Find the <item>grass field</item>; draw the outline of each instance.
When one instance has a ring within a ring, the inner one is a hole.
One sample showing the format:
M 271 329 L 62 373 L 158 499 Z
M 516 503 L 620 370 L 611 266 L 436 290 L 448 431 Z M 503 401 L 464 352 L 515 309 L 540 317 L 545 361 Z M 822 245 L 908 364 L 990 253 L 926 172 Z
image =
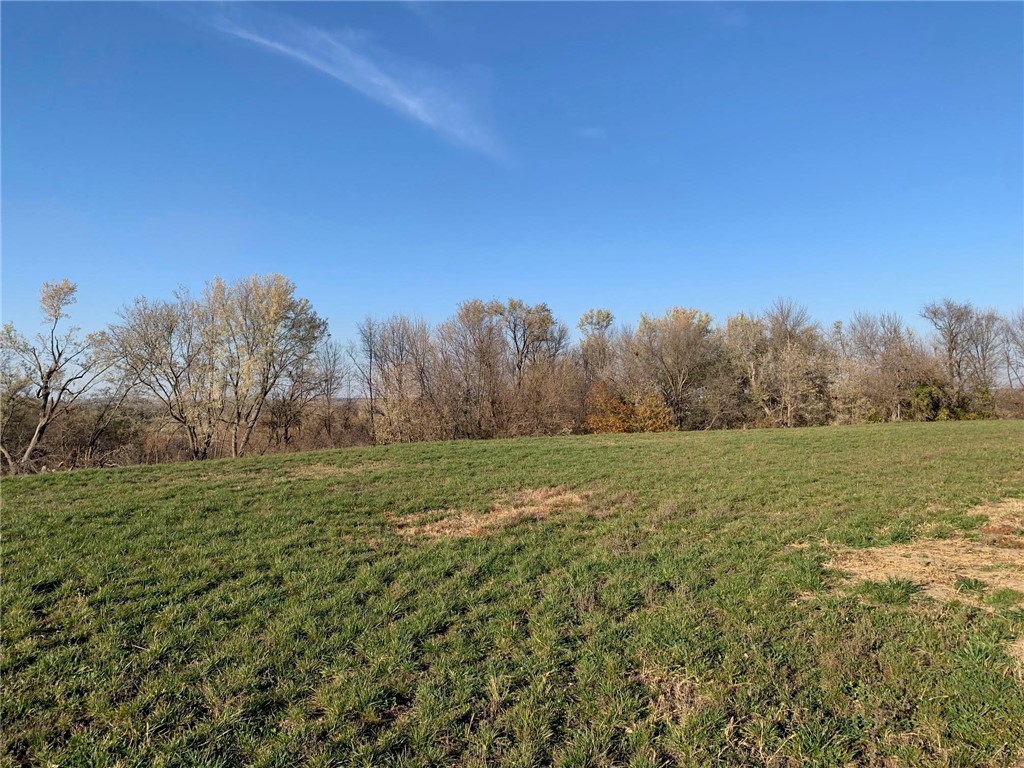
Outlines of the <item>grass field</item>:
M 1024 593 L 1014 588 L 1024 577 L 1024 422 L 974 422 L 764 431 L 575 437 L 395 446 L 244 460 L 15 478 L 3 481 L 2 709 L 4 765 L 78 766 L 689 765 L 1015 765 L 1024 755 Z

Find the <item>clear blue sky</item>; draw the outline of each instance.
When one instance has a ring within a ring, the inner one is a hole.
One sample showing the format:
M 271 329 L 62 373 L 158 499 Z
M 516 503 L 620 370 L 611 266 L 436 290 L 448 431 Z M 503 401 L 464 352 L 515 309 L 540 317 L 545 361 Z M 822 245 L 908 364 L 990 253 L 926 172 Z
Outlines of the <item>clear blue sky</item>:
M 948 296 L 1011 312 L 1024 302 L 1024 9 L 1021 3 L 352 4 L 344 3 L 231 5 L 28 3 L 2 5 L 2 176 L 3 316 L 27 330 L 35 322 L 39 282 L 68 276 L 81 286 L 75 317 L 86 329 L 102 328 L 132 296 L 165 297 L 180 283 L 197 289 L 216 273 L 231 279 L 255 272 L 282 271 L 330 322 L 334 336 L 346 340 L 361 317 L 401 311 L 439 321 L 470 297 L 545 301 L 571 325 L 587 307 L 604 306 L 626 321 L 676 305 L 697 306 L 716 316 L 761 309 L 779 295 L 802 301 L 825 324 L 861 311 L 895 310 L 912 321 L 923 302 Z

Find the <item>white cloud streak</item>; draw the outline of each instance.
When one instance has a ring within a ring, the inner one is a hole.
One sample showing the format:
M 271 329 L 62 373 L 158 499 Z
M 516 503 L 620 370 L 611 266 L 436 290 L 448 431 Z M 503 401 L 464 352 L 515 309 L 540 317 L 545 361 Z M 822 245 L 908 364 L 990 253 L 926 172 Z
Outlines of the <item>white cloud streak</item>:
M 401 62 L 395 57 L 379 49 L 371 50 L 365 37 L 349 30 L 330 32 L 289 19 L 264 13 L 257 14 L 249 12 L 244 20 L 221 18 L 213 23 L 220 31 L 316 69 L 390 109 L 428 127 L 451 142 L 482 153 L 496 160 L 506 160 L 504 147 L 495 132 L 485 123 L 465 91 L 447 78 L 419 63 Z

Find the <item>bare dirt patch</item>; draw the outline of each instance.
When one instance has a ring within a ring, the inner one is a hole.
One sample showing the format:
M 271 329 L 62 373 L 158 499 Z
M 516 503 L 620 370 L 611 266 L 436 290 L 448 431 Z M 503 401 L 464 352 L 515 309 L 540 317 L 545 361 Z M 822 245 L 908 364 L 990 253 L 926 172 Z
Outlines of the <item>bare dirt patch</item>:
M 971 513 L 987 515 L 989 521 L 982 527 L 977 541 L 960 538 L 918 540 L 909 543 L 862 549 L 845 549 L 837 552 L 828 565 L 846 571 L 854 581 L 898 579 L 913 581 L 926 594 L 943 601 L 957 600 L 977 604 L 977 590 L 963 590 L 964 583 L 982 582 L 986 590 L 1009 589 L 1024 592 L 1024 499 L 1008 499 L 998 503 L 982 505 L 973 509 Z
M 448 538 L 475 537 L 485 535 L 494 530 L 508 527 L 521 521 L 546 519 L 556 512 L 581 508 L 585 500 L 585 494 L 576 493 L 559 487 L 521 490 L 500 499 L 494 503 L 484 512 L 454 509 L 444 510 L 442 518 L 433 520 L 440 512 L 434 511 L 394 520 L 398 533 L 407 537 Z

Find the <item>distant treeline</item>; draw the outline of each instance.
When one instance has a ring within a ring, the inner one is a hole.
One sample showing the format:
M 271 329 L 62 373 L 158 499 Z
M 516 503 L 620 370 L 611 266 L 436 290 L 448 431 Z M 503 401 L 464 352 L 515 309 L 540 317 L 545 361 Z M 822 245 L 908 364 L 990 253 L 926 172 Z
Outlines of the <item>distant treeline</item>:
M 578 340 L 545 304 L 470 300 L 460 305 L 452 318 L 436 326 L 402 315 L 360 322 L 354 342 L 344 345 L 330 339 L 327 324 L 284 276 L 267 274 L 229 283 L 214 278 L 198 297 L 180 290 L 167 300 L 138 299 L 120 310 L 118 321 L 103 331 L 85 335 L 68 323 L 77 288 L 68 281 L 44 284 L 39 295 L 44 331 L 30 340 L 6 323 L 0 341 L 0 455 L 4 472 L 162 462 L 378 443 L 582 433 L 805 426 L 875 421 L 1024 417 L 1024 309 L 1009 317 L 947 299 L 921 308 L 933 332 L 920 337 L 896 315 L 860 315 L 823 327 L 792 301 L 779 300 L 758 316 L 737 314 L 718 322 L 701 310 L 675 307 L 658 316 L 641 315 L 636 325 L 618 325 L 609 310 L 591 309 L 578 321 Z

